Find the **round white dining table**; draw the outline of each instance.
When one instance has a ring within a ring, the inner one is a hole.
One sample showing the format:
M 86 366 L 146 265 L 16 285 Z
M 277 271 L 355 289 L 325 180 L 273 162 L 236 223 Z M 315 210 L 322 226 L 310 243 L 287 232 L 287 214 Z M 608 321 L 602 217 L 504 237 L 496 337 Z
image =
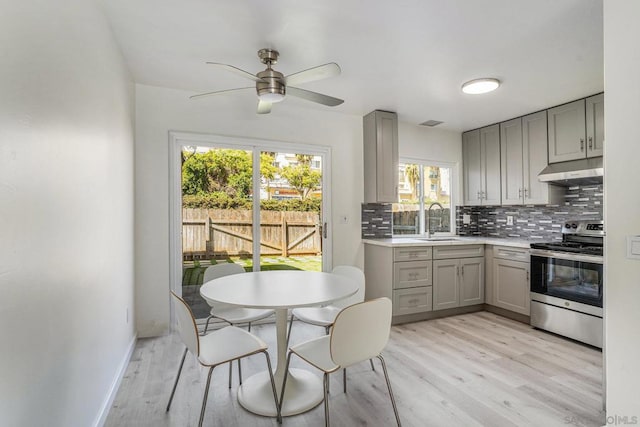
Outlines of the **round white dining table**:
M 277 349 L 277 367 L 274 375 L 279 398 L 284 377 L 287 349 L 287 321 L 288 309 L 329 303 L 356 294 L 359 284 L 353 279 L 340 275 L 330 273 L 288 270 L 276 270 L 244 273 L 226 276 L 204 283 L 200 290 L 201 296 L 209 302 L 219 302 L 252 308 L 275 309 L 276 317 Z M 323 387 L 321 378 L 307 370 L 290 368 L 282 411 L 283 416 L 295 415 L 309 410 L 318 405 L 323 400 Z M 244 408 L 254 413 L 265 416 L 277 416 L 268 372 L 264 371 L 247 378 L 238 389 L 238 400 Z

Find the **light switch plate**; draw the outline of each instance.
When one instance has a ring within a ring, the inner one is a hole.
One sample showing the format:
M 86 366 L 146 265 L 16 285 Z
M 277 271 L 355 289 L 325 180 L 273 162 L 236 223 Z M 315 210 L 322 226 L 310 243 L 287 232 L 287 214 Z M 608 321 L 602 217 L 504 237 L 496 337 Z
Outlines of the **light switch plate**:
M 627 258 L 632 259 L 640 259 L 640 236 L 627 236 Z

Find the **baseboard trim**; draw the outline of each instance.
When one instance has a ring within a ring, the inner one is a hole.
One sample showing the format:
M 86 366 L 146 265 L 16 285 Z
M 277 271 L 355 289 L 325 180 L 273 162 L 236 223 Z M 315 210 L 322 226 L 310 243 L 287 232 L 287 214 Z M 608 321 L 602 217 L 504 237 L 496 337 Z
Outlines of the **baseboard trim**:
M 130 361 L 137 342 L 137 334 L 135 334 L 132 339 L 124 356 L 121 362 L 117 373 L 114 379 L 107 395 L 93 425 L 95 427 L 102 427 L 105 423 L 111 407 L 115 399 L 120 385 Z

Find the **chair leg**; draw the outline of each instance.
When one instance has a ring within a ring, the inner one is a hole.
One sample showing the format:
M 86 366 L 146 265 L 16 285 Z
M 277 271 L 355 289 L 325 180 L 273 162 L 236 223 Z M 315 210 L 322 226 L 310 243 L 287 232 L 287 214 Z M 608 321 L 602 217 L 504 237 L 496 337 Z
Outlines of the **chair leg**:
M 287 336 L 287 349 L 289 345 L 290 336 L 292 328 L 293 318 L 294 318 L 293 314 L 291 314 Z
M 251 332 L 251 322 L 248 322 L 248 332 Z
M 289 351 L 285 367 L 285 372 L 283 380 L 281 392 L 278 407 L 278 412 L 277 417 L 280 422 L 282 422 L 282 414 L 281 416 L 283 404 L 286 385 L 288 376 L 289 368 L 291 357 L 293 353 Z
M 213 365 L 209 370 L 209 372 L 205 389 L 202 405 L 199 423 L 199 427 L 201 427 L 203 423 L 204 415 L 207 401 L 210 383 L 212 374 L 214 367 Z
M 382 366 L 389 393 L 393 408 L 397 423 L 398 427 L 401 427 L 401 423 L 398 412 L 394 396 L 385 363 L 384 359 L 381 354 L 376 357 L 380 360 Z
M 276 387 L 271 364 L 270 359 L 268 352 L 265 349 L 263 352 L 267 361 L 267 365 L 274 398 L 275 407 L 277 412 L 277 419 L 278 423 L 282 423 L 281 415 L 279 411 L 279 406 Z
M 330 326 L 325 326 L 325 332 L 327 336 L 330 332 Z
M 186 356 L 188 349 L 185 347 L 179 368 L 173 387 L 168 404 L 166 408 L 166 412 L 168 412 L 170 408 L 174 395 L 181 373 Z
M 330 427 L 329 408 L 328 398 L 329 380 L 329 374 L 325 372 L 324 375 L 324 385 L 323 383 L 324 389 L 324 400 L 325 422 L 325 427 Z
M 238 365 L 239 383 L 239 385 L 242 385 L 242 376 L 241 363 L 241 359 L 238 359 L 237 361 Z
M 228 386 L 230 390 L 232 386 L 232 367 L 233 361 L 230 361 L 229 364 L 229 373 L 228 377 L 229 381 L 229 385 Z
M 343 368 L 343 390 L 346 395 L 347 389 L 347 381 L 346 368 Z
M 370 364 L 373 372 L 374 371 L 375 373 L 375 367 L 373 361 L 373 359 L 368 359 L 370 360 Z
M 202 335 L 205 335 L 207 331 L 209 324 L 210 320 L 214 317 L 211 315 L 210 315 L 209 316 L 207 319 L 204 331 L 203 331 Z

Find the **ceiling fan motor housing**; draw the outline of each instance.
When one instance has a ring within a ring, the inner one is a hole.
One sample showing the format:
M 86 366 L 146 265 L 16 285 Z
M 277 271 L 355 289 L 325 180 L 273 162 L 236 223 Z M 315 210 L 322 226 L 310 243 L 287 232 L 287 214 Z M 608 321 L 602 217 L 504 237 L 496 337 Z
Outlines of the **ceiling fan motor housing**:
M 283 98 L 286 93 L 286 87 L 284 83 L 284 75 L 281 73 L 270 68 L 267 69 L 258 73 L 257 77 L 263 80 L 256 82 L 256 88 L 258 96 L 270 94 L 280 94 Z

